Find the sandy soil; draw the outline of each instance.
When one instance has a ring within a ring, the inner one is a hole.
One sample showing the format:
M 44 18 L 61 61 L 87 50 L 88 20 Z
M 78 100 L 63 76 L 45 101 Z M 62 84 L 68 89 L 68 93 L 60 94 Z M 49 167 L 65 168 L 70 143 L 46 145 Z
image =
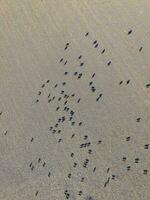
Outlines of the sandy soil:
M 0 200 L 63 200 L 67 199 L 74 200 L 150 200 L 150 195 L 150 101 L 150 0 L 144 0 L 10 0 L 0 0 Z

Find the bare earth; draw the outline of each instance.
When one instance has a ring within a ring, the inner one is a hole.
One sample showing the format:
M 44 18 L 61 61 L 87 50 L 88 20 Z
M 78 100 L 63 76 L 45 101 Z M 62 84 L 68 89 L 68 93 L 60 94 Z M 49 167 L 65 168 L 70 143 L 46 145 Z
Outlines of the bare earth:
M 150 200 L 150 195 L 150 0 L 0 0 L 0 200 L 133 200 Z

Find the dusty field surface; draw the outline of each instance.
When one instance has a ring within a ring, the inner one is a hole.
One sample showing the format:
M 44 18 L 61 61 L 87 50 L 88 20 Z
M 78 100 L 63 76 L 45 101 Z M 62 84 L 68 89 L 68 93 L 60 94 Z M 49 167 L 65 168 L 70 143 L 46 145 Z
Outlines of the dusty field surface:
M 0 0 L 0 200 L 133 200 L 150 200 L 150 195 L 150 59 L 150 0 Z

